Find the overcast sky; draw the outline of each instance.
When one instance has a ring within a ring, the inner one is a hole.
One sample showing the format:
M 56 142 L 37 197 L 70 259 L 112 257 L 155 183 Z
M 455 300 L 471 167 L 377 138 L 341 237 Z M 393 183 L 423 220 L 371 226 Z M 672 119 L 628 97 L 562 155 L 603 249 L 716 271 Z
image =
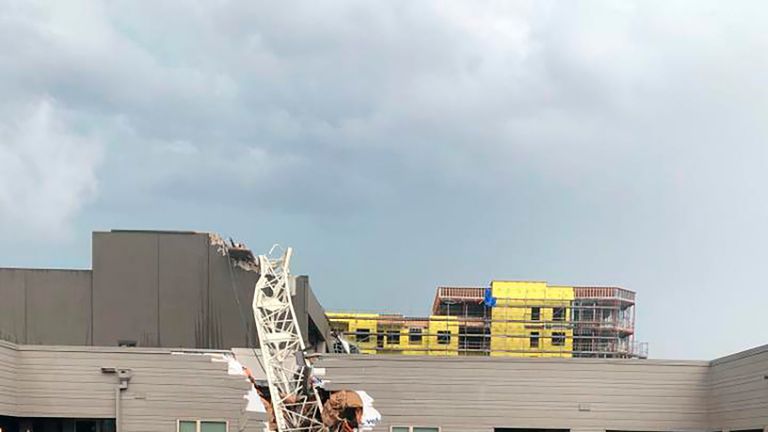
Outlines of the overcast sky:
M 555 284 L 619 285 L 638 292 L 638 339 L 649 342 L 652 357 L 708 359 L 767 342 L 768 148 L 768 6 L 763 2 L 634 2 L 326 1 L 322 2 L 186 1 L 47 2 L 0 0 L 0 266 L 90 267 L 90 231 L 113 228 L 146 228 L 215 231 L 238 238 L 260 251 L 276 242 L 296 248 L 295 273 L 306 273 L 326 308 L 427 314 L 437 284 L 485 285 L 492 279 L 546 280 Z

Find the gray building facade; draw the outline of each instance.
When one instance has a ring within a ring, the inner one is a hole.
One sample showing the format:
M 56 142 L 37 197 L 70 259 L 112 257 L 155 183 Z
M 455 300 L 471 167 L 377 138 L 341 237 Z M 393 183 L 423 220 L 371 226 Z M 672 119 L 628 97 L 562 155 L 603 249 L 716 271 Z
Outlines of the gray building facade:
M 231 265 L 229 259 L 220 252 L 213 234 L 195 232 L 114 230 L 92 233 L 92 270 L 16 269 L 0 268 L 0 339 L 20 344 L 163 347 L 226 349 L 237 346 L 255 346 L 257 342 L 251 306 L 256 275 Z M 303 335 L 311 345 L 321 344 L 327 339 L 330 329 L 323 309 L 310 287 L 308 277 L 297 277 L 294 301 Z

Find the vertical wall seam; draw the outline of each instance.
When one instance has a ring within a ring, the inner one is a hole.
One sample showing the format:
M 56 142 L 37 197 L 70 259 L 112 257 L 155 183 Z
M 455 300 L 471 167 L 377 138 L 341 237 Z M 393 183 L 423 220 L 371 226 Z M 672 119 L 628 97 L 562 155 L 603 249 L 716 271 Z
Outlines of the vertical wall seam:
M 160 235 L 156 235 L 156 341 L 158 347 L 162 346 L 161 343 L 160 314 L 160 300 L 161 302 L 160 289 Z
M 90 314 L 89 321 L 89 333 L 86 338 L 86 345 L 93 345 L 93 334 L 94 328 L 93 324 L 94 316 L 94 273 L 91 269 L 90 280 L 90 303 L 89 310 Z
M 24 329 L 23 333 L 24 337 L 24 343 L 29 345 L 28 336 L 29 318 L 29 314 L 28 307 L 29 309 L 28 300 L 27 273 L 22 271 L 23 281 L 24 309 L 23 314 L 24 312 L 24 318 L 23 323 Z
M 210 298 L 211 274 L 211 244 L 210 237 L 207 237 L 207 243 L 206 247 L 207 251 L 207 278 L 205 294 L 205 303 L 203 321 L 203 340 L 205 348 L 210 348 L 210 332 L 211 320 L 210 316 L 211 310 Z
M 91 250 L 91 267 L 90 290 L 90 333 L 87 338 L 87 344 L 94 346 L 94 283 L 96 271 L 95 258 L 95 247 L 96 233 L 92 233 Z

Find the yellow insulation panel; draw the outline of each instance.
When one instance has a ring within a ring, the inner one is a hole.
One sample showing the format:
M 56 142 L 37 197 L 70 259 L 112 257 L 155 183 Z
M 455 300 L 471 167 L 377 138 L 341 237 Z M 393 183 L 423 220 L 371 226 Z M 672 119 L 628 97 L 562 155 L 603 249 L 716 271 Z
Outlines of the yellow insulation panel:
M 448 316 L 430 316 L 428 331 L 429 335 L 425 338 L 428 345 L 429 355 L 450 355 L 448 356 L 458 355 L 458 342 L 459 324 L 456 317 Z
M 359 347 L 361 353 L 372 354 L 376 354 L 376 335 L 379 315 L 370 313 L 358 313 L 328 312 L 327 315 L 333 329 L 343 331 L 351 342 Z
M 573 333 L 570 327 L 570 309 L 574 296 L 573 287 L 549 286 L 544 282 L 506 281 L 493 281 L 491 285 L 492 296 L 496 298 L 496 305 L 492 308 L 491 331 L 491 356 L 529 357 L 572 357 L 572 350 Z M 554 312 L 556 308 L 562 312 L 562 321 L 554 321 Z

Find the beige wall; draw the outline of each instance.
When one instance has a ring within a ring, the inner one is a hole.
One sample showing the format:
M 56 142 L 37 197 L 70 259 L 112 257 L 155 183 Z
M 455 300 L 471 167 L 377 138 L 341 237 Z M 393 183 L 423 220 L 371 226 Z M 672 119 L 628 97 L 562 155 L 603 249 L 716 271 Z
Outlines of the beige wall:
M 16 357 L 17 351 L 11 348 L 13 345 L 0 341 L 0 415 L 12 415 L 16 413 L 16 401 L 15 397 L 16 391 Z
M 710 377 L 711 390 L 709 404 L 711 426 L 715 430 L 735 430 L 761 428 L 768 425 L 768 345 L 757 348 L 722 358 L 712 362 Z
M 263 416 L 252 414 L 244 415 L 245 401 L 243 397 L 249 388 L 249 383 L 242 377 L 227 375 L 227 363 L 213 362 L 209 356 L 190 354 L 176 355 L 167 350 L 69 347 L 15 346 L 0 341 L 0 414 L 22 417 L 55 417 L 114 418 L 114 391 L 117 379 L 114 375 L 101 373 L 102 366 L 128 368 L 134 373 L 128 388 L 122 394 L 122 424 L 124 432 L 175 432 L 177 419 L 212 419 L 229 421 L 231 432 L 240 430 L 261 431 L 263 427 Z
M 350 387 L 368 391 L 376 400 L 375 405 L 386 418 L 379 430 L 386 430 L 393 425 L 439 425 L 443 432 L 462 431 L 489 431 L 496 427 L 525 428 L 556 428 L 594 430 L 707 430 L 708 362 L 692 362 L 639 360 L 565 359 L 505 359 L 466 357 L 357 356 L 327 358 L 321 362 L 334 388 Z
M 375 404 L 385 418 L 377 430 L 386 431 L 393 425 L 441 426 L 443 432 L 462 431 L 491 431 L 495 427 L 524 428 L 564 428 L 578 432 L 614 430 L 639 431 L 706 431 L 763 429 L 768 423 L 768 345 L 710 362 L 645 360 L 492 358 L 403 356 L 325 356 L 317 366 L 325 368 L 330 389 L 346 388 L 366 391 L 376 399 Z M 249 385 L 240 377 L 228 376 L 225 363 L 211 362 L 208 356 L 188 354 L 174 355 L 168 349 L 18 346 L 0 341 L 0 415 L 52 417 L 113 417 L 115 377 L 101 373 L 101 366 L 131 368 L 135 374 L 123 398 L 124 431 L 174 432 L 176 418 L 214 418 L 230 420 L 230 430 L 262 430 L 261 417 L 243 415 L 243 396 Z M 257 368 L 252 350 L 236 349 L 235 353 L 249 366 Z

